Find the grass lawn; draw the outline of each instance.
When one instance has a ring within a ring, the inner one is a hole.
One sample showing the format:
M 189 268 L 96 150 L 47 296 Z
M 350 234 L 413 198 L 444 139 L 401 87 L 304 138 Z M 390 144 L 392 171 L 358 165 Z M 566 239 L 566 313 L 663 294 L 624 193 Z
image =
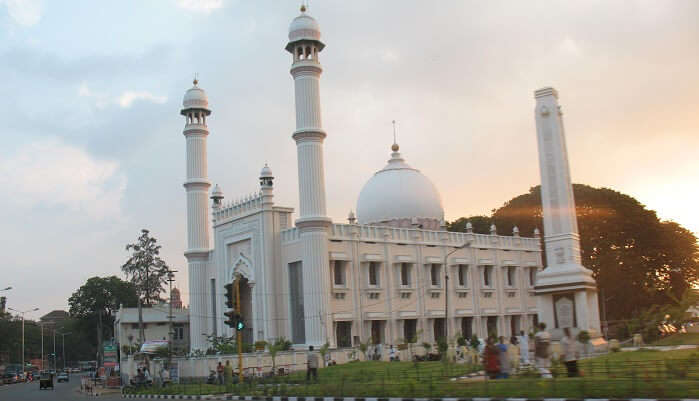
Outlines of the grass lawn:
M 243 395 L 390 397 L 455 397 L 468 398 L 472 397 L 589 398 L 699 398 L 699 352 L 692 350 L 660 351 L 641 350 L 632 352 L 620 352 L 583 360 L 578 363 L 585 377 L 567 379 L 563 365 L 553 364 L 556 378 L 547 380 L 525 374 L 508 379 L 486 380 L 482 378 L 462 380 L 456 378 L 477 370 L 481 367 L 458 364 L 444 364 L 440 362 L 356 362 L 320 369 L 318 382 L 307 384 L 305 380 L 305 372 L 296 372 L 291 375 L 228 387 L 193 383 L 161 389 L 145 389 L 141 393 L 160 394 L 205 394 L 228 393 Z
M 667 346 L 674 345 L 687 345 L 685 344 L 694 345 L 699 345 L 699 333 L 678 333 L 666 337 L 654 343 L 653 345 Z

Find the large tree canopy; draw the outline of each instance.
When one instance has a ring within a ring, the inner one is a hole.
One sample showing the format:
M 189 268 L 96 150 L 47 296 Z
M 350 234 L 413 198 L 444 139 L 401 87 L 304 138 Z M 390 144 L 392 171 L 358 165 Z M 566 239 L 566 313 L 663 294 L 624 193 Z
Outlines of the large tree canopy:
M 76 329 L 86 333 L 96 329 L 97 333 L 96 337 L 88 336 L 94 340 L 93 345 L 101 352 L 102 348 L 98 346 L 104 338 L 110 338 L 115 318 L 114 313 L 121 305 L 125 307 L 135 307 L 138 301 L 138 297 L 135 286 L 131 283 L 122 280 L 115 276 L 108 277 L 92 277 L 69 298 L 70 312 L 71 316 L 77 320 Z
M 648 209 L 632 197 L 607 188 L 595 188 L 585 185 L 573 184 L 580 238 L 583 265 L 592 270 L 600 289 L 607 301 L 607 320 L 620 320 L 627 319 L 654 304 L 667 304 L 681 298 L 686 289 L 699 283 L 699 252 L 695 235 L 675 222 L 659 220 L 655 212 Z M 521 234 L 529 237 L 535 228 L 539 228 L 544 236 L 543 227 L 540 186 L 535 186 L 527 193 L 514 198 L 495 210 L 491 217 L 477 216 L 473 226 L 474 233 L 489 233 L 489 224 L 495 223 L 500 234 L 511 235 L 514 226 L 518 227 Z M 450 231 L 464 231 L 468 218 L 461 218 L 447 225 Z

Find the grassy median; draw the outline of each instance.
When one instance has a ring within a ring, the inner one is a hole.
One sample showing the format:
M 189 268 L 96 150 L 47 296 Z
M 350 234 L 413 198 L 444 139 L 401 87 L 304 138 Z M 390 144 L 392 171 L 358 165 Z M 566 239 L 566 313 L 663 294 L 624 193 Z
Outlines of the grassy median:
M 547 397 L 574 398 L 699 398 L 699 353 L 696 349 L 661 352 L 648 350 L 613 353 L 580 361 L 582 377 L 566 378 L 564 366 L 557 363 L 553 364 L 554 379 L 542 379 L 532 370 L 508 379 L 488 380 L 481 376 L 462 378 L 480 370 L 480 366 L 472 366 L 464 364 L 447 364 L 440 362 L 356 362 L 320 369 L 318 382 L 306 383 L 305 372 L 296 372 L 288 376 L 272 377 L 229 386 L 206 385 L 197 380 L 182 379 L 183 383 L 162 389 L 156 388 L 143 389 L 138 393 L 151 394 L 213 394 L 230 393 L 238 395 L 284 396 L 419 397 L 516 397 L 539 398 Z

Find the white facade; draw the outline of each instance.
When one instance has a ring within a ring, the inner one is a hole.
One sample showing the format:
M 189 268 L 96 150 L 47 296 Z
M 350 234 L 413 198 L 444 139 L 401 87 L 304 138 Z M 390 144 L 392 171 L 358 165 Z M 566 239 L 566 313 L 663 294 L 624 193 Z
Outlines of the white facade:
M 536 230 L 531 238 L 521 237 L 517 229 L 509 236 L 498 235 L 493 225 L 490 235 L 448 232 L 444 229 L 444 213 L 439 192 L 429 179 L 405 162 L 394 143 L 388 164 L 369 179 L 358 198 L 356 220 L 351 212 L 349 224 L 334 222 L 327 216 L 326 207 L 323 142 L 327 134 L 322 127 L 320 95 L 321 64 L 318 57 L 324 47 L 317 22 L 303 11 L 291 24 L 286 50 L 292 54 L 291 73 L 294 85 L 296 126 L 291 135 L 297 148 L 300 208 L 297 221 L 292 221 L 293 209 L 274 204 L 274 177 L 268 165 L 261 170 L 259 192 L 225 203 L 223 192 L 217 185 L 212 192 L 212 214 L 206 197 L 210 186 L 206 169 L 206 118 L 210 113 L 205 93 L 196 85 L 186 93 L 182 113 L 188 119 L 184 131 L 187 147 L 187 192 L 188 260 L 191 305 L 190 328 L 192 349 L 207 349 L 205 334 L 228 335 L 234 334 L 224 323 L 224 285 L 241 276 L 242 314 L 246 321 L 245 341 L 272 340 L 283 335 L 299 346 L 328 344 L 339 349 L 372 339 L 376 343 L 395 344 L 414 339 L 432 342 L 446 335 L 510 335 L 531 329 L 541 314 L 548 323 L 555 291 L 548 291 L 548 286 L 571 285 L 570 276 L 581 283 L 563 290 L 574 290 L 576 313 L 589 329 L 599 329 L 594 282 L 588 270 L 580 266 L 579 245 L 574 209 L 563 134 L 554 91 L 537 91 L 537 124 L 540 146 L 548 257 L 558 261 L 560 248 L 564 249 L 563 263 L 548 262 L 552 268 L 542 272 L 541 241 Z M 213 241 L 209 241 L 209 222 L 212 222 Z

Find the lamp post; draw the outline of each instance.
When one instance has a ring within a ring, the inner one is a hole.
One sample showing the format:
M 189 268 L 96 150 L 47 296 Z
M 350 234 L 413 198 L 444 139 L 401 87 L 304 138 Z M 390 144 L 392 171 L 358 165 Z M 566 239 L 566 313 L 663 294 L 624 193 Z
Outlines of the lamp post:
M 3 289 L 0 289 L 0 291 L 5 291 L 10 290 L 13 288 L 10 286 L 7 287 Z
M 39 310 L 39 308 L 38 307 L 25 311 L 20 311 L 12 308 L 8 308 L 8 309 L 16 312 L 22 315 L 22 358 L 21 356 L 22 363 L 22 373 L 24 373 L 25 365 L 24 357 L 25 355 L 25 351 L 24 346 L 25 348 L 24 334 L 25 330 L 24 326 L 24 322 L 25 318 L 24 317 L 25 313 L 33 312 Z M 12 287 L 7 287 L 10 288 Z
M 64 372 L 66 368 L 65 349 L 65 336 L 68 335 L 72 334 L 72 332 L 67 332 L 69 333 L 56 333 L 62 336 L 62 351 L 63 357 L 62 355 L 63 363 L 63 368 Z
M 452 254 L 461 249 L 468 247 L 470 244 L 470 242 L 465 242 L 464 244 L 455 247 L 445 255 L 444 260 L 445 289 L 445 333 L 447 344 L 449 344 L 449 321 L 448 310 L 449 302 L 448 304 L 449 296 L 449 287 L 448 282 L 449 278 L 448 269 L 449 271 L 448 261 L 448 257 Z

